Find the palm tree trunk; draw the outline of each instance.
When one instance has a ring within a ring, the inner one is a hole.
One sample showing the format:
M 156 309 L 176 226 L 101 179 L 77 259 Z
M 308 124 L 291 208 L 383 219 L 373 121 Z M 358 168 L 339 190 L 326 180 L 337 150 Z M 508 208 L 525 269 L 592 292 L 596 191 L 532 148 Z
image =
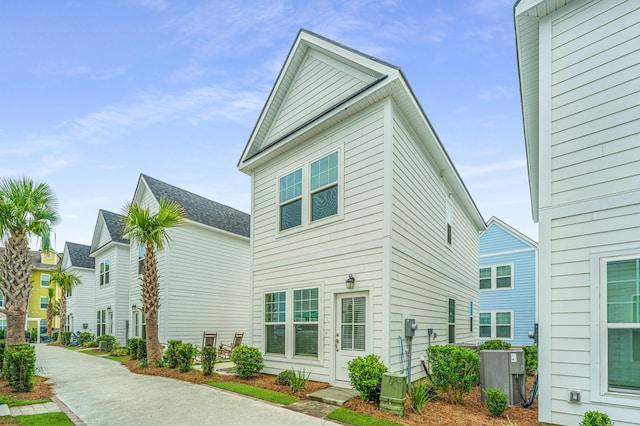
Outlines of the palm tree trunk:
M 26 343 L 25 334 L 26 317 L 28 308 L 29 295 L 31 290 L 31 276 L 32 266 L 28 241 L 25 235 L 17 233 L 10 236 L 5 245 L 4 257 L 0 262 L 0 274 L 2 278 L 2 289 L 6 300 L 5 311 L 7 318 L 7 324 L 6 345 Z
M 62 287 L 60 294 L 59 323 L 60 321 L 59 327 L 58 342 L 61 343 L 61 337 L 64 330 L 66 319 L 66 305 L 67 299 L 66 290 Z
M 155 366 L 162 357 L 162 348 L 159 341 L 157 318 L 160 303 L 159 298 L 159 280 L 157 268 L 157 259 L 155 253 L 155 247 L 151 244 L 147 244 L 143 265 L 142 296 L 146 321 L 146 334 L 147 356 L 148 365 Z

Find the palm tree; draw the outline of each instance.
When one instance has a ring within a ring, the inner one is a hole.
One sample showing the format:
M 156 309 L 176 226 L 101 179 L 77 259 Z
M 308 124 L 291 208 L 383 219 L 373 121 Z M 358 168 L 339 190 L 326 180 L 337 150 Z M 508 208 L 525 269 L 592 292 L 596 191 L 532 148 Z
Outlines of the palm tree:
M 15 179 L 1 179 L 0 184 L 0 239 L 5 243 L 5 250 L 0 261 L 0 289 L 6 300 L 4 312 L 7 318 L 6 345 L 25 343 L 25 335 L 24 330 L 31 286 L 31 276 L 32 266 L 30 254 L 29 239 L 34 237 L 40 240 L 42 251 L 50 250 L 50 232 L 57 219 L 57 201 L 50 187 L 44 183 L 36 183 L 28 177 Z
M 55 287 L 50 287 L 48 290 L 48 296 L 47 315 L 47 334 L 50 338 L 52 335 L 53 322 L 55 314 L 54 312 L 55 298 Z
M 162 357 L 162 348 L 159 341 L 157 319 L 160 304 L 159 295 L 159 278 L 158 274 L 156 252 L 163 250 L 164 246 L 171 240 L 167 230 L 170 228 L 182 225 L 186 217 L 184 209 L 178 204 L 165 198 L 160 198 L 158 212 L 152 215 L 148 208 L 144 208 L 136 203 L 128 203 L 123 210 L 123 236 L 135 244 L 143 245 L 145 249 L 141 287 L 143 310 L 146 320 L 146 340 L 148 365 L 155 365 Z
M 55 282 L 60 290 L 59 305 L 60 331 L 58 335 L 58 342 L 62 342 L 62 332 L 64 330 L 66 319 L 66 312 L 67 292 L 74 288 L 76 286 L 82 284 L 80 278 L 73 273 L 64 271 L 63 272 L 60 267 L 51 275 L 51 281 Z

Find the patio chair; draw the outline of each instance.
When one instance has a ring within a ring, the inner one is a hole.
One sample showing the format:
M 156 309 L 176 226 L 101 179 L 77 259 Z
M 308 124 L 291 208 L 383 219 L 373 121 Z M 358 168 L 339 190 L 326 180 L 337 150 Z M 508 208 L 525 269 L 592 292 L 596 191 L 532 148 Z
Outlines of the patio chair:
M 229 359 L 232 351 L 236 346 L 240 346 L 242 343 L 244 333 L 235 333 L 233 341 L 230 345 L 221 344 L 218 353 L 218 359 Z
M 201 348 L 198 352 L 195 358 L 195 361 L 200 362 L 201 360 L 201 354 L 202 348 L 209 346 L 210 347 L 216 347 L 217 335 L 217 333 L 210 333 L 204 332 L 203 335 L 202 347 Z

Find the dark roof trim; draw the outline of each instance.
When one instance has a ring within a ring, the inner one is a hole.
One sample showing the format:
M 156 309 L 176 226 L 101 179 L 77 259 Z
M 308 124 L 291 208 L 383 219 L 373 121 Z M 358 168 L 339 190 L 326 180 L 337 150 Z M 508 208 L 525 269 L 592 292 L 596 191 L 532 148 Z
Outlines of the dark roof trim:
M 276 140 L 270 143 L 245 159 L 242 163 L 245 163 L 255 157 L 281 142 L 306 127 L 339 108 L 341 106 L 348 102 L 369 89 L 377 85 L 386 79 L 389 75 L 384 75 L 360 89 L 351 95 L 340 101 L 338 103 L 305 122 Z

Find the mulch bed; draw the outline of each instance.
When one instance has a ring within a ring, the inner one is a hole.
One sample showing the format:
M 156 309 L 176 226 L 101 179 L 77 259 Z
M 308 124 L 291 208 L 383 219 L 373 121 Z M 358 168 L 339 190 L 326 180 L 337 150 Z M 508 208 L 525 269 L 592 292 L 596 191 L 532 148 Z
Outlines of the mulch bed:
M 50 399 L 54 394 L 49 384 L 45 383 L 47 378 L 39 376 L 35 376 L 35 383 L 34 388 L 32 391 L 24 393 L 20 392 L 15 392 L 6 379 L 0 376 L 0 395 L 7 396 L 13 396 L 19 400 L 35 400 Z

